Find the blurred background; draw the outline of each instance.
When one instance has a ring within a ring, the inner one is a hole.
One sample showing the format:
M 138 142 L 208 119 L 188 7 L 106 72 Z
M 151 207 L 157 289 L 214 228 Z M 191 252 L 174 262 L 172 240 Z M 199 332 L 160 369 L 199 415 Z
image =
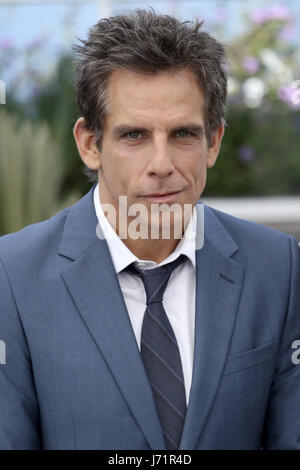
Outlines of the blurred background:
M 43 220 L 77 201 L 92 186 L 83 173 L 83 166 L 73 141 L 72 128 L 78 115 L 73 88 L 73 60 L 71 46 L 80 38 L 86 38 L 89 29 L 98 19 L 151 5 L 158 12 L 174 15 L 183 20 L 204 19 L 203 29 L 213 35 L 226 46 L 228 58 L 228 84 L 229 98 L 226 118 L 227 126 L 220 153 L 215 166 L 208 170 L 208 183 L 201 199 L 212 206 L 234 215 L 275 227 L 292 234 L 300 241 L 300 0 L 281 0 L 277 2 L 266 0 L 178 0 L 160 1 L 102 0 L 86 1 L 0 0 L 0 235 L 18 230 L 26 225 Z

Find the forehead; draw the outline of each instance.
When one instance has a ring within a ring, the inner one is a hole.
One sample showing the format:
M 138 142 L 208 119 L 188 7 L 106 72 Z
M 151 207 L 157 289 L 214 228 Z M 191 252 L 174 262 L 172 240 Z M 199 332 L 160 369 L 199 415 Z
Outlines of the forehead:
M 156 119 L 160 121 L 175 121 L 193 116 L 203 120 L 203 109 L 204 99 L 202 91 L 193 73 L 187 69 L 181 69 L 181 70 L 161 72 L 153 75 L 143 74 L 127 70 L 115 70 L 109 78 L 107 89 L 107 99 L 109 107 L 108 121 L 118 121 L 124 117 L 143 120 L 152 119 Z

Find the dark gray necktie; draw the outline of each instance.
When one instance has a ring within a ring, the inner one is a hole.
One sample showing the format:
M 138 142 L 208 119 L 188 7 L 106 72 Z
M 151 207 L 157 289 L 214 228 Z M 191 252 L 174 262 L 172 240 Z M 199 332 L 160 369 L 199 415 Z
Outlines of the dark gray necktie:
M 186 412 L 186 398 L 180 354 L 176 338 L 163 306 L 163 295 L 172 272 L 176 267 L 186 259 L 184 255 L 180 255 L 176 260 L 163 266 L 151 269 L 141 270 L 132 264 L 126 268 L 126 271 L 136 274 L 142 279 L 145 288 L 147 305 L 143 320 L 141 338 L 141 353 L 146 372 L 151 386 L 156 407 L 162 428 L 167 448 L 178 450 Z

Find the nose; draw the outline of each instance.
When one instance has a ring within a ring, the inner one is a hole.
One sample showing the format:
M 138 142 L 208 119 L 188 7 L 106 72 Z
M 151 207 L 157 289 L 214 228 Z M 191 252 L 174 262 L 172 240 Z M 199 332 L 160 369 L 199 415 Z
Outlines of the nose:
M 174 172 L 174 167 L 172 159 L 171 149 L 168 147 L 168 143 L 163 139 L 154 143 L 153 150 L 151 153 L 150 159 L 148 167 L 148 171 L 149 175 L 153 176 L 155 175 L 161 178 L 164 178 L 170 175 Z

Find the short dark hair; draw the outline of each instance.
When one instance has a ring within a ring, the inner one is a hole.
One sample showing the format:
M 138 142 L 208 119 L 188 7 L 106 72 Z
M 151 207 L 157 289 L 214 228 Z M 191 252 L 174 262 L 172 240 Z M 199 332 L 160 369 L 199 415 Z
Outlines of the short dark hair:
M 96 143 L 100 151 L 105 118 L 109 108 L 106 98 L 106 90 L 108 79 L 113 71 L 121 68 L 147 74 L 156 74 L 163 71 L 187 68 L 193 72 L 200 86 L 204 96 L 204 110 L 205 132 L 209 147 L 214 133 L 222 123 L 226 124 L 224 117 L 227 95 L 226 56 L 224 46 L 206 32 L 199 31 L 204 22 L 196 19 L 194 23 L 190 21 L 181 22 L 172 16 L 157 14 L 152 8 L 148 10 L 138 9 L 127 15 L 120 15 L 107 18 L 103 18 L 90 28 L 87 40 L 79 40 L 83 45 L 74 45 L 73 49 L 77 55 L 75 81 L 75 85 L 79 110 L 85 121 L 85 126 L 95 132 Z M 85 167 L 84 172 L 88 177 L 90 181 L 97 181 L 97 171 Z

